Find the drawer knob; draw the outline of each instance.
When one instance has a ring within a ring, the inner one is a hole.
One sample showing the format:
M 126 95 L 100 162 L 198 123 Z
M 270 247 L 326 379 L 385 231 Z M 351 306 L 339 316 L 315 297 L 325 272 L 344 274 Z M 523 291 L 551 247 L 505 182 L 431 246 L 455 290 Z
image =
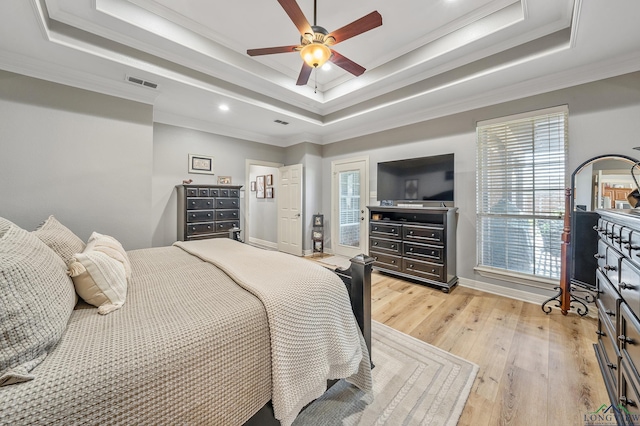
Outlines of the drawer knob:
M 410 263 L 409 268 L 414 268 L 414 266 L 415 265 L 411 264 Z
M 219 227 L 222 228 L 225 226 L 222 224 L 220 224 Z
M 211 229 L 211 226 L 209 225 L 208 224 L 207 229 Z
M 378 227 L 374 227 L 373 230 L 376 231 L 378 230 Z
M 196 215 L 194 214 L 192 214 L 192 218 L 196 218 Z
M 634 344 L 634 340 L 633 339 L 628 337 L 624 335 L 620 335 L 619 337 L 618 335 L 618 340 L 619 340 L 624 343 L 633 344 Z
M 620 399 L 619 398 L 621 404 L 624 405 L 636 406 L 636 403 L 632 400 L 630 399 L 625 396 L 621 396 Z
M 614 317 L 615 316 L 615 312 L 610 310 L 606 310 L 605 313 L 610 316 Z
M 431 255 L 435 255 L 435 251 L 433 251 L 432 250 Z
M 377 261 L 378 259 L 378 257 L 376 256 L 374 256 L 374 260 Z
M 634 290 L 636 286 L 622 282 L 620 282 L 619 287 L 622 289 L 630 290 Z
M 619 240 L 621 237 L 617 235 L 613 235 L 612 238 L 614 240 Z
M 396 246 L 397 245 L 393 244 L 391 246 L 392 250 L 394 248 L 396 248 Z
M 434 273 L 437 271 L 434 269 L 432 269 L 431 272 Z
M 606 333 L 603 332 L 599 330 L 598 329 L 595 333 L 599 336 L 606 336 Z
M 233 216 L 236 217 L 237 216 L 237 212 L 233 212 Z
M 414 233 L 414 231 L 409 231 L 408 233 L 409 235 L 413 235 Z
M 394 264 L 395 264 L 396 261 L 395 260 L 391 260 L 391 263 Z
M 414 248 L 412 247 L 408 250 L 411 252 L 413 252 Z
M 219 204 L 222 205 L 223 203 L 222 199 L 221 201 L 220 199 Z
M 602 259 L 605 258 L 605 255 L 597 253 L 595 255 L 594 253 L 594 258 L 598 259 Z
M 207 217 L 211 217 L 211 213 L 209 213 L 208 212 Z
M 207 205 L 211 205 L 211 201 L 207 201 Z
M 234 201 L 233 200 L 232 205 L 237 205 L 237 203 L 238 202 Z
M 222 217 L 224 215 L 221 211 L 221 213 L 219 213 L 219 216 Z
M 194 227 L 192 227 L 192 231 L 195 231 L 197 229 Z
M 432 232 L 431 237 L 435 237 L 435 234 L 433 233 Z
M 614 370 L 617 369 L 617 366 L 610 362 L 608 362 L 607 365 L 610 369 Z
M 192 201 L 191 204 L 194 205 L 197 203 L 194 201 Z
M 378 245 L 378 242 L 376 241 L 372 244 L 376 246 Z
M 614 271 L 618 268 L 616 266 L 610 265 L 604 265 L 603 268 L 604 269 L 608 271 L 611 270 L 609 271 Z

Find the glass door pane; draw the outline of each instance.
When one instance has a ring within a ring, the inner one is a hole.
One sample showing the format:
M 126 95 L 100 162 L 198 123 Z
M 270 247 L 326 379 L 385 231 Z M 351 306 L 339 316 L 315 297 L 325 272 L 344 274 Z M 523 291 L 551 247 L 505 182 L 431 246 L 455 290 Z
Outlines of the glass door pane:
M 339 172 L 339 244 L 347 246 L 356 247 L 360 245 L 360 170 L 352 170 L 350 171 Z

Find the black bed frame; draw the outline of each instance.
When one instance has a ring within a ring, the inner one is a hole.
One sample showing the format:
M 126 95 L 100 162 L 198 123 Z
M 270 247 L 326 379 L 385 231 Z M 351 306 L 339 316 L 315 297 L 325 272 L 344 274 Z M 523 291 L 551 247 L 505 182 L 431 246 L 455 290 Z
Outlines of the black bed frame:
M 371 357 L 371 278 L 372 266 L 374 259 L 363 254 L 350 259 L 352 265 L 347 269 L 336 268 L 333 272 L 337 274 L 343 281 L 348 291 L 350 298 L 353 311 L 366 343 L 369 354 Z M 280 422 L 275 419 L 271 400 L 243 425 L 245 426 L 280 426 Z M 337 382 L 337 380 L 332 380 L 327 383 L 327 389 Z

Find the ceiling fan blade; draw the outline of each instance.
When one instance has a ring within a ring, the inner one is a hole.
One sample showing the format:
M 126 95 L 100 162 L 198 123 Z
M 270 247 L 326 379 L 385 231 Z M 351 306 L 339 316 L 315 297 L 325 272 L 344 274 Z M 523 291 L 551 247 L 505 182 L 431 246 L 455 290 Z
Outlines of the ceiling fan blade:
M 306 33 L 310 33 L 313 34 L 313 29 L 312 31 L 311 26 L 301 10 L 299 6 L 295 0 L 278 0 L 278 1 L 299 31 L 302 36 Z
M 303 63 L 302 68 L 297 81 L 295 85 L 306 85 L 312 72 L 313 68 L 304 62 Z
M 291 46 L 285 46 L 265 48 L 253 49 L 248 49 L 246 53 L 250 56 L 256 56 L 273 54 L 282 53 L 294 52 L 298 46 L 296 44 Z
M 363 74 L 366 70 L 365 68 L 356 63 L 335 51 L 331 49 L 332 55 L 330 61 L 340 67 L 354 75 L 359 76 Z
M 327 37 L 332 36 L 336 41 L 332 44 L 336 44 L 382 25 L 382 17 L 379 12 L 375 11 L 341 28 L 330 33 Z

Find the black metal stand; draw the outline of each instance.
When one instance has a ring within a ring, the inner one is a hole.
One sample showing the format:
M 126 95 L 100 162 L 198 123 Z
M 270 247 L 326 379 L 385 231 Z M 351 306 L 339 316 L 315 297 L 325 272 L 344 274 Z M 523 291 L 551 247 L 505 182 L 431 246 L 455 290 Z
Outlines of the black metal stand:
M 588 289 L 574 283 L 571 283 L 569 295 L 570 297 L 570 309 L 575 309 L 580 316 L 587 316 L 589 309 L 587 305 L 595 303 L 596 298 L 593 292 L 594 290 Z M 553 307 L 562 308 L 561 302 L 563 295 L 563 290 L 560 286 L 553 289 L 558 291 L 557 294 L 544 302 L 541 307 L 543 311 L 547 314 L 551 312 Z M 555 301 L 557 304 L 550 306 L 546 305 Z

